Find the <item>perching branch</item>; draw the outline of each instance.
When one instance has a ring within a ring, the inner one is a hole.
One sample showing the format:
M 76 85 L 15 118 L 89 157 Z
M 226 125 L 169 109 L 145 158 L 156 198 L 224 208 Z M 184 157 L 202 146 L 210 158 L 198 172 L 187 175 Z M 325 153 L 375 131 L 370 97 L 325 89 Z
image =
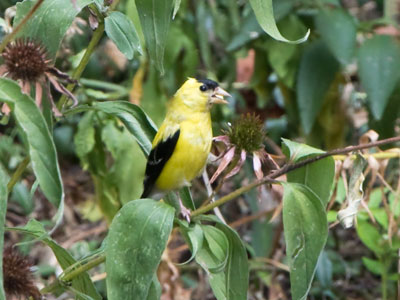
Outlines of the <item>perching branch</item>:
M 355 151 L 376 147 L 387 144 L 398 142 L 400 142 L 400 136 L 399 136 L 365 144 L 353 146 L 349 146 L 344 148 L 337 149 L 306 159 L 297 163 L 291 164 L 290 163 L 285 165 L 281 168 L 272 172 L 272 173 L 259 180 L 253 182 L 236 190 L 212 203 L 211 203 L 192 212 L 192 217 L 194 217 L 212 210 L 212 209 L 236 198 L 242 194 L 260 185 L 267 183 L 277 183 L 276 178 L 277 178 L 294 170 L 328 157 L 335 155 L 346 154 Z

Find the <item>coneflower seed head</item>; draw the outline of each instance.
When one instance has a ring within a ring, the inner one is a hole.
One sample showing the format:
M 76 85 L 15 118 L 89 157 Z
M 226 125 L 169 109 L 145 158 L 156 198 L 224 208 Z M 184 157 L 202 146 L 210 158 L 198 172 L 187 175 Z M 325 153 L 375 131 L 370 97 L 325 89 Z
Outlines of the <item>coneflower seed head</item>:
M 259 117 L 254 114 L 246 113 L 248 114 L 241 115 L 239 119 L 235 122 L 233 124 L 226 133 L 228 136 L 231 144 L 235 145 L 239 150 L 244 150 L 249 153 L 260 150 L 263 146 L 263 142 L 265 139 L 266 133 L 263 127 L 263 124 Z
M 19 38 L 13 42 L 9 43 L 3 51 L 2 56 L 6 67 L 10 77 L 15 80 L 19 79 L 30 82 L 35 82 L 46 72 L 49 67 L 48 64 L 51 60 L 47 59 L 47 50 L 40 44 L 29 38 Z
M 6 295 L 10 296 L 14 295 L 14 296 L 27 298 L 31 297 L 34 299 L 40 299 L 41 297 L 40 293 L 38 289 L 35 285 L 33 281 L 33 276 L 31 270 L 31 265 L 27 259 L 19 254 L 16 249 L 11 248 L 7 248 L 4 252 L 3 257 L 3 283 Z

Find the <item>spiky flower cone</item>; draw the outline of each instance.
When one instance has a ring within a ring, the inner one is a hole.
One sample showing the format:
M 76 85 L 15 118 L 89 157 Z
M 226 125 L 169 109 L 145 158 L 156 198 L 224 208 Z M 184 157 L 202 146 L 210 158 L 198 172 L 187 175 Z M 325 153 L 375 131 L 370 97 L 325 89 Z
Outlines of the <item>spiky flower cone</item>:
M 47 57 L 47 50 L 40 44 L 31 39 L 20 38 L 13 42 L 9 43 L 2 54 L 3 59 L 9 75 L 12 79 L 17 80 L 18 79 L 29 82 L 34 82 L 44 75 L 49 68 L 50 61 Z
M 31 271 L 31 265 L 28 260 L 19 254 L 16 249 L 11 248 L 7 248 L 4 252 L 3 257 L 3 271 L 4 287 L 7 297 L 15 296 L 20 298 L 27 299 L 31 297 L 36 300 L 41 299 L 41 295 L 38 289 L 35 285 L 33 275 Z

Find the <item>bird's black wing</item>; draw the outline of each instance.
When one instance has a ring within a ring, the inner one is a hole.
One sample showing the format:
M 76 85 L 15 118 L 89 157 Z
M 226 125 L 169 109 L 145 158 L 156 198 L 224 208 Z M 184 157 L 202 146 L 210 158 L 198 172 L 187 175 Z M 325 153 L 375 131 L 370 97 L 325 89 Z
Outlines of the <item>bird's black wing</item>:
M 144 183 L 144 190 L 141 198 L 146 198 L 151 192 L 155 183 L 161 172 L 166 163 L 172 155 L 177 143 L 180 134 L 180 130 L 179 130 L 164 141 L 160 141 L 151 151 L 149 155 L 146 167 Z

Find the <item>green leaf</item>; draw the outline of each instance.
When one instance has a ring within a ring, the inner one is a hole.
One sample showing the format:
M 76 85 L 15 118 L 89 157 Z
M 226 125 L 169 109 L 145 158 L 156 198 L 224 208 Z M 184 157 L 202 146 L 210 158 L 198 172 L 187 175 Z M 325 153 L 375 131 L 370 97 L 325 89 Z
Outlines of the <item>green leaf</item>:
M 181 0 L 174 0 L 174 8 L 172 16 L 172 19 L 175 19 L 175 17 L 179 9 L 181 2 Z
M 0 166 L 0 298 L 1 300 L 5 300 L 5 294 L 3 286 L 3 269 L 2 264 L 3 258 L 4 234 L 5 218 L 7 210 L 7 199 L 8 195 L 7 184 L 9 179 L 7 174 L 3 168 L 4 167 Z
M 385 271 L 385 267 L 380 261 L 371 259 L 367 257 L 362 257 L 362 261 L 365 266 L 368 270 L 374 274 L 379 275 L 383 275 L 381 274 Z
M 153 279 L 150 286 L 148 295 L 146 299 L 149 300 L 159 300 L 161 296 L 162 291 L 161 286 L 159 282 L 156 274 L 154 274 Z
M 247 299 L 247 294 L 249 279 L 249 269 L 248 264 L 247 253 L 242 241 L 237 233 L 233 229 L 226 225 L 222 223 L 218 223 L 217 228 L 224 232 L 229 242 L 229 248 L 228 259 L 225 271 L 226 275 L 226 299 L 233 300 L 238 300 Z
M 143 191 L 144 170 L 146 166 L 146 159 L 138 144 L 132 135 L 128 131 L 126 128 L 117 128 L 115 125 L 116 122 L 109 122 L 102 128 L 102 140 L 113 157 L 114 163 L 107 171 L 107 180 L 117 187 L 120 204 L 125 204 L 133 199 L 139 198 Z
M 285 43 L 278 42 L 272 39 L 268 39 L 266 43 L 268 59 L 271 66 L 276 72 L 279 77 L 289 88 L 294 86 L 297 70 L 298 63 L 300 56 L 299 50 L 297 45 Z M 291 15 L 279 22 L 282 31 L 285 35 L 290 36 L 295 36 L 299 34 L 304 31 L 305 27 L 300 19 L 295 15 Z
M 400 49 L 397 42 L 392 38 L 388 36 L 376 35 L 374 37 L 363 43 L 359 50 L 358 58 L 359 72 L 361 83 L 367 93 L 369 106 L 375 119 L 380 120 L 388 103 L 389 98 L 393 91 L 400 77 Z
M 225 49 L 228 51 L 232 51 L 236 50 L 251 41 L 257 38 L 261 35 L 263 31 L 255 18 L 253 11 L 246 16 L 242 19 L 242 24 L 239 31 L 232 38 L 232 39 Z
M 333 273 L 332 268 L 332 261 L 330 260 L 326 251 L 322 251 L 320 255 L 318 260 L 316 272 L 316 276 L 319 281 L 323 287 L 328 289 L 331 287 L 332 283 L 332 277 Z
M 149 199 L 141 199 L 130 202 L 123 206 L 112 222 L 107 239 L 106 252 L 107 292 L 108 299 L 112 300 L 119 299 L 147 299 L 153 278 L 159 264 L 169 236 L 172 229 L 174 214 L 174 209 L 167 204 Z
M 162 75 L 164 72 L 163 62 L 164 58 L 164 51 L 168 33 L 174 1 L 172 0 L 155 1 L 143 0 L 136 0 L 136 5 L 145 39 L 150 58 Z
M 183 188 L 179 190 L 179 194 L 182 201 L 182 204 L 187 208 L 194 210 L 196 209 L 195 206 L 189 187 L 183 187 Z
M 134 55 L 135 50 L 141 54 L 142 54 L 142 51 L 139 38 L 133 23 L 126 15 L 120 12 L 113 11 L 105 19 L 105 31 L 110 39 L 115 43 L 118 48 L 128 59 L 132 59 Z
M 114 115 L 120 119 L 129 131 L 135 138 L 141 147 L 144 153 L 147 155 L 151 152 L 151 143 L 157 131 L 157 128 L 152 121 L 143 111 L 139 106 L 130 103 L 125 101 L 111 101 L 109 102 L 100 102 L 94 103 L 93 107 L 98 110 L 100 110 L 108 114 Z
M 292 299 L 296 300 L 301 299 L 306 299 L 308 293 L 315 273 L 318 259 L 325 245 L 328 234 L 328 227 L 326 215 L 324 207 L 319 198 L 306 186 L 296 183 L 283 183 L 284 190 L 283 205 L 283 216 L 284 234 L 287 248 L 286 252 L 290 262 L 290 276 Z
M 213 64 L 211 47 L 210 38 L 210 33 L 213 34 L 213 19 L 210 10 L 205 1 L 199 1 L 196 6 L 196 11 L 195 15 L 196 19 L 196 30 L 200 53 L 203 62 L 208 72 L 212 71 L 214 66 Z
M 336 73 L 338 69 L 339 65 L 335 58 L 331 55 L 329 51 L 321 41 L 316 41 L 306 48 L 301 60 L 297 78 L 297 88 L 299 112 L 302 126 L 306 134 L 310 133 L 317 116 L 321 109 L 325 95 L 334 79 Z
M 204 238 L 203 247 L 199 249 L 196 258 L 197 263 L 201 265 L 207 272 L 214 273 L 220 273 L 225 267 L 227 262 L 228 256 L 228 249 L 229 245 L 226 237 L 222 231 L 212 226 L 208 225 L 201 225 L 201 228 L 204 234 Z
M 42 224 L 34 219 L 32 219 L 23 227 L 7 228 L 10 230 L 25 233 L 33 236 L 37 238 L 51 248 L 58 262 L 63 270 L 76 263 L 76 260 L 63 248 L 54 241 L 50 237 L 45 230 Z M 72 280 L 72 287 L 77 291 L 94 299 L 102 299 L 96 290 L 93 283 L 90 279 L 89 275 L 86 272 L 79 275 Z M 78 299 L 85 299 L 85 297 L 79 297 L 78 295 Z
M 192 253 L 192 256 L 185 262 L 183 264 L 189 263 L 197 254 L 198 250 L 202 248 L 204 237 L 203 231 L 200 225 L 195 223 L 196 224 L 190 224 L 190 226 L 189 227 L 185 221 L 181 221 L 180 224 L 180 229 L 182 234 L 189 245 Z M 181 223 L 185 222 L 184 225 Z
M 246 299 L 248 286 L 249 275 L 247 253 L 245 248 L 237 233 L 235 231 L 212 216 L 198 216 L 196 220 L 203 220 L 209 222 L 217 222 L 216 227 L 211 227 L 218 230 L 214 230 L 214 238 L 218 237 L 220 247 L 216 247 L 218 250 L 213 249 L 214 241 L 210 244 L 206 237 L 203 246 L 198 252 L 196 256 L 196 260 L 209 274 L 209 281 L 215 296 L 219 300 L 223 299 L 236 300 Z M 224 243 L 222 241 L 226 238 L 228 243 L 227 252 L 227 260 L 224 269 L 219 271 L 216 267 L 221 262 L 223 258 L 222 252 Z M 212 272 L 212 269 L 216 269 L 220 272 Z M 205 227 L 211 225 L 202 225 L 203 231 Z M 216 257 L 217 254 L 221 257 Z M 210 271 L 210 265 L 212 268 Z
M 355 52 L 356 40 L 356 34 L 357 32 L 354 18 L 344 10 L 340 9 L 334 9 L 330 10 L 321 10 L 316 16 L 315 23 L 316 21 L 316 26 L 326 44 L 332 53 L 337 59 L 337 60 L 343 64 L 347 64 L 351 62 Z
M 6 102 L 12 106 L 15 117 L 25 134 L 29 145 L 29 152 L 34 172 L 39 182 L 42 191 L 49 201 L 54 205 L 60 209 L 57 214 L 58 218 L 62 213 L 64 197 L 63 189 L 57 157 L 56 149 L 45 120 L 40 112 L 33 99 L 27 95 L 22 93 L 18 84 L 11 80 L 2 78 L 0 81 L 0 100 Z
M 93 122 L 94 117 L 93 112 L 87 112 L 81 119 L 78 124 L 78 128 L 77 132 L 74 137 L 75 151 L 78 157 L 82 160 L 84 160 L 85 156 L 90 153 L 93 149 L 95 145 L 95 130 Z
M 305 185 L 313 191 L 320 199 L 325 208 L 329 200 L 334 179 L 335 171 L 335 163 L 333 157 L 328 157 L 323 159 L 287 173 L 287 182 L 300 183 Z M 284 153 L 289 159 L 291 163 L 295 163 L 308 158 L 309 158 L 325 152 L 323 151 L 304 144 L 297 143 L 286 139 L 282 139 L 283 143 L 282 147 Z
M 377 228 L 372 225 L 367 221 L 362 219 L 358 217 L 356 229 L 357 229 L 357 233 L 359 237 L 363 244 L 376 254 L 378 255 L 382 255 L 390 250 L 389 245 L 387 244 Z
M 102 102 L 96 102 L 91 106 L 84 105 L 75 107 L 75 108 L 68 111 L 64 114 L 68 115 L 85 111 L 94 110 L 101 111 L 105 113 L 119 118 L 136 140 L 145 154 L 148 155 L 151 150 L 151 143 L 157 131 L 157 127 L 139 106 L 133 104 L 125 101 L 106 101 Z
M 279 41 L 290 43 L 301 43 L 307 40 L 310 33 L 309 29 L 306 34 L 301 39 L 291 41 L 282 36 L 277 27 L 274 17 L 272 2 L 272 0 L 249 0 L 250 4 L 256 16 L 257 21 L 265 32 L 275 39 Z
M 34 210 L 34 206 L 33 195 L 36 190 L 36 189 L 38 182 L 36 181 L 32 188 L 33 193 L 30 193 L 26 185 L 22 182 L 17 182 L 13 187 L 11 196 L 10 201 L 13 201 L 19 204 L 23 211 L 24 215 L 28 215 Z
M 45 46 L 48 51 L 50 57 L 54 58 L 64 36 L 76 16 L 80 11 L 83 8 L 94 1 L 91 0 L 76 0 L 76 8 L 71 1 L 59 0 L 45 0 L 17 35 L 21 37 L 29 37 L 39 41 Z M 29 11 L 37 1 L 30 0 L 26 0 L 22 2 L 18 2 L 16 6 L 17 10 L 14 22 L 14 26 L 18 24 Z

